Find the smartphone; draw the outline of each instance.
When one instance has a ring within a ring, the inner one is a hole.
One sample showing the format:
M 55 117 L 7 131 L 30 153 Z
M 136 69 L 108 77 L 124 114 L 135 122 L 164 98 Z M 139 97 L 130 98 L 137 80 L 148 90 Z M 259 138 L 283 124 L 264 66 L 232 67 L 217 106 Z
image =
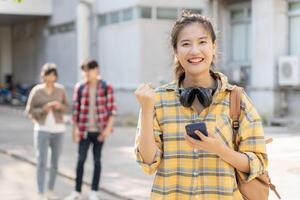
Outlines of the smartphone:
M 199 122 L 195 123 L 189 124 L 185 126 L 186 131 L 189 136 L 197 140 L 201 140 L 200 137 L 194 132 L 197 130 L 199 131 L 206 136 L 208 136 L 208 134 L 205 123 L 203 122 Z

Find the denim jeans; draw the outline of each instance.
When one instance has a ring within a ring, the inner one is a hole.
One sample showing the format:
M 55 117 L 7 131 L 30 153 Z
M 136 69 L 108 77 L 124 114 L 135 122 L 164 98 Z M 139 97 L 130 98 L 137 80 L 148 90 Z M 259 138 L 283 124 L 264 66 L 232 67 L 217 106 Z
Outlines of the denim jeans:
M 76 172 L 76 183 L 75 190 L 79 192 L 81 192 L 82 180 L 84 172 L 84 165 L 87 155 L 90 144 L 93 144 L 93 149 L 94 166 L 94 170 L 92 182 L 92 190 L 96 191 L 98 190 L 101 172 L 101 154 L 103 143 L 98 141 L 97 138 L 100 134 L 97 132 L 88 132 L 85 138 L 80 141 L 79 143 L 78 154 L 78 158 Z
M 42 131 L 38 131 L 34 132 L 34 144 L 36 152 L 37 160 L 37 176 L 38 192 L 40 193 L 44 193 L 45 191 L 44 187 L 45 183 L 45 178 L 47 166 L 48 148 L 49 146 L 51 150 L 51 161 L 49 177 L 48 188 L 49 190 L 53 190 L 55 182 L 58 169 L 58 163 L 60 154 L 61 154 L 63 138 L 64 133 L 53 133 Z

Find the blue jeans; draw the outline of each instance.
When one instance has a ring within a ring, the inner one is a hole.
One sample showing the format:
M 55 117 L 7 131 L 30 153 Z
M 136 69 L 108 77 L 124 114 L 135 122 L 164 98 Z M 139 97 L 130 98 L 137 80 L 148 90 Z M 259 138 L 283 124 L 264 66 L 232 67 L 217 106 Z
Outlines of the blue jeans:
M 49 190 L 53 190 L 54 188 L 57 173 L 58 169 L 58 162 L 60 154 L 61 154 L 63 137 L 63 133 L 53 133 L 41 131 L 36 131 L 38 132 L 34 132 L 34 144 L 36 152 L 37 160 L 37 176 L 38 192 L 40 193 L 44 193 L 45 176 L 47 167 L 48 147 L 50 147 L 51 151 L 51 161 L 49 178 L 48 187 Z
M 98 132 L 88 132 L 86 138 L 82 139 L 79 143 L 78 154 L 78 158 L 76 172 L 76 183 L 75 190 L 79 192 L 81 192 L 82 181 L 84 170 L 84 165 L 87 155 L 90 144 L 93 144 L 93 150 L 94 166 L 94 170 L 92 182 L 92 190 L 97 191 L 99 186 L 100 177 L 101 171 L 101 153 L 103 145 L 103 142 L 99 142 L 96 137 L 100 136 Z

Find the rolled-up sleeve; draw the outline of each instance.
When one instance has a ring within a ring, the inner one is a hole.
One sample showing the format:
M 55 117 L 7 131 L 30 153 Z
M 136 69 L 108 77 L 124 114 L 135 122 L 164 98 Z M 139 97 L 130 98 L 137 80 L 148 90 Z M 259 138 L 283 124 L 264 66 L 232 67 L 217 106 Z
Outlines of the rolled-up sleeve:
M 240 122 L 241 120 L 239 131 L 239 138 L 240 142 L 238 148 L 239 152 L 244 153 L 248 157 L 250 168 L 250 173 L 245 173 L 238 171 L 238 175 L 239 174 L 243 181 L 247 182 L 257 177 L 263 173 L 267 167 L 268 163 L 268 159 L 266 149 L 264 134 L 262 123 L 261 119 L 258 113 L 248 96 L 244 93 L 242 100 L 242 108 L 241 117 Z
M 153 174 L 157 169 L 161 162 L 162 156 L 162 142 L 161 138 L 162 136 L 162 132 L 158 122 L 156 114 L 154 114 L 153 127 L 153 131 L 155 139 L 155 141 L 157 149 L 155 156 L 152 163 L 145 163 L 138 149 L 140 133 L 141 118 L 139 116 L 139 119 L 136 136 L 135 143 L 135 153 L 137 162 L 139 163 L 145 173 L 149 174 Z

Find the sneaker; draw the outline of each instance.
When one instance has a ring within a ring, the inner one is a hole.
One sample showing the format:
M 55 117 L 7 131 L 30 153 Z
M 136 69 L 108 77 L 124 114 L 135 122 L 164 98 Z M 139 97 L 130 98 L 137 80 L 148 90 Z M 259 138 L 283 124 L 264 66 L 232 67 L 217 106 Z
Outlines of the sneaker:
M 73 191 L 70 195 L 64 198 L 64 200 L 77 200 L 81 199 L 81 194 L 79 192 L 75 191 Z
M 89 200 L 99 200 L 98 196 L 98 192 L 97 191 L 93 191 L 93 189 L 89 194 Z
M 56 200 L 61 199 L 56 195 L 55 194 L 53 191 L 53 190 L 49 190 L 46 194 L 47 199 L 50 200 Z

